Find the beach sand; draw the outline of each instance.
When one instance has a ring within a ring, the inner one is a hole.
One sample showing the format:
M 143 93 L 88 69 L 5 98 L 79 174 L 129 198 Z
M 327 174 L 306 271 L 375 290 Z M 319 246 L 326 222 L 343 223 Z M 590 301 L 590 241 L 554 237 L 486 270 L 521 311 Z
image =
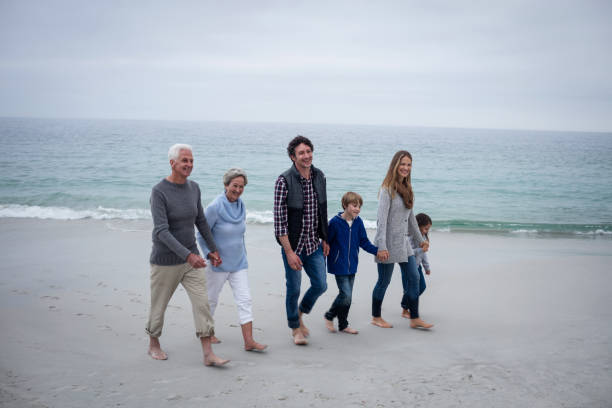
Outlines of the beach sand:
M 328 289 L 304 321 L 311 330 L 310 345 L 302 347 L 293 346 L 286 320 L 284 301 L 284 271 L 271 226 L 248 225 L 247 244 L 256 340 L 270 345 L 266 353 L 243 352 L 237 314 L 229 286 L 224 288 L 216 314 L 216 333 L 223 342 L 213 347 L 217 354 L 232 361 L 224 368 L 204 367 L 199 342 L 195 337 L 190 304 L 185 292 L 179 287 L 168 308 L 161 342 L 170 359 L 156 362 L 146 355 L 148 339 L 144 331 L 149 307 L 149 260 L 151 226 L 149 221 L 125 221 L 0 219 L 1 263 L 0 267 L 0 407 L 339 407 L 512 407 L 612 407 L 612 239 L 571 239 L 433 232 L 430 256 L 432 275 L 427 279 L 428 288 L 421 300 L 421 316 L 436 325 L 432 331 L 411 330 L 400 316 L 401 283 L 397 266 L 383 306 L 383 317 L 395 325 L 391 330 L 370 326 L 371 294 L 377 275 L 371 256 L 362 251 L 349 320 L 359 334 L 330 333 L 324 328 L 323 315 L 338 292 L 333 277 L 328 279 Z

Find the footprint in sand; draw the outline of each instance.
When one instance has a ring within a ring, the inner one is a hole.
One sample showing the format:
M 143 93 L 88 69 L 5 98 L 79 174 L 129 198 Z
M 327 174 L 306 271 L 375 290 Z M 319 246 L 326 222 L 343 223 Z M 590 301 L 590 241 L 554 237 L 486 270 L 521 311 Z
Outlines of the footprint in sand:
M 25 290 L 15 289 L 16 290 L 12 290 L 12 292 L 20 295 L 28 295 L 29 293 L 29 292 Z
M 105 304 L 104 307 L 108 307 L 113 308 L 120 311 L 123 310 L 120 306 L 115 305 Z
M 74 313 L 75 316 L 82 317 L 92 318 L 95 317 L 91 314 L 85 313 L 78 312 L 80 313 Z
M 47 300 L 59 300 L 61 299 L 57 296 L 53 296 L 45 295 L 46 296 L 41 296 L 40 299 Z

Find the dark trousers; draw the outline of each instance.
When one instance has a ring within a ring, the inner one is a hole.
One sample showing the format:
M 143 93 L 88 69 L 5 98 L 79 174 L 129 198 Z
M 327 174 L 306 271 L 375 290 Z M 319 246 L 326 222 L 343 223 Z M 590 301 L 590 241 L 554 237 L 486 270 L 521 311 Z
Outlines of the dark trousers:
M 401 304 L 402 308 L 410 310 L 411 318 L 419 318 L 419 284 L 420 278 L 416 263 L 414 256 L 410 256 L 407 262 L 399 263 L 402 277 L 403 293 Z M 373 291 L 372 300 L 372 317 L 381 317 L 382 303 L 388 286 L 390 282 L 394 266 L 394 263 L 385 264 L 383 263 L 378 263 L 378 280 Z
M 355 274 L 350 275 L 335 275 L 336 280 L 339 291 L 338 295 L 335 299 L 330 309 L 325 314 L 325 318 L 331 321 L 337 316 L 339 324 L 339 330 L 342 331 L 349 325 L 347 319 L 352 299 L 352 293 L 355 276 Z

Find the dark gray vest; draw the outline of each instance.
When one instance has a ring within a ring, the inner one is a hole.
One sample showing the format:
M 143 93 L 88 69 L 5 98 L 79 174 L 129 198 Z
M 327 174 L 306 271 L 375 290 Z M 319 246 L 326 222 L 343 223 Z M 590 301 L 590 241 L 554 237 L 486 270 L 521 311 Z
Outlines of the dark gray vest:
M 300 174 L 294 165 L 280 175 L 286 180 L 288 192 L 287 196 L 288 218 L 288 236 L 291 247 L 295 250 L 299 240 L 302 229 L 304 200 L 302 186 L 300 179 Z M 317 197 L 317 203 L 318 225 L 317 234 L 320 239 L 327 240 L 328 232 L 326 185 L 326 180 L 323 172 L 311 165 L 313 187 Z

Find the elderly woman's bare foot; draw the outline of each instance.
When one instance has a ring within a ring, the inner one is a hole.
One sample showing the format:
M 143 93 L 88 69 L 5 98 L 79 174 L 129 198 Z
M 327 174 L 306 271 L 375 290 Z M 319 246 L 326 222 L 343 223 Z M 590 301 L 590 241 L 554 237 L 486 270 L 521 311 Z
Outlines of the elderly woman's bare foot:
M 204 356 L 204 364 L 207 366 L 222 366 L 228 363 L 231 360 L 223 359 L 221 358 L 212 353 Z
M 245 342 L 245 350 L 248 351 L 262 351 L 266 349 L 267 347 L 267 345 L 263 344 L 261 344 L 253 340 L 253 341 L 247 344 Z
M 221 343 L 221 340 L 216 337 L 217 336 L 212 335 L 211 337 L 210 335 L 210 340 L 211 344 L 217 344 Z
M 295 328 L 297 329 L 293 329 L 292 334 L 294 344 L 299 345 L 307 345 L 308 341 L 303 334 L 300 328 Z
M 336 329 L 334 328 L 333 321 L 326 318 L 324 318 L 326 328 L 331 332 L 334 333 L 336 332 Z
M 384 328 L 391 328 L 394 326 L 393 325 L 387 322 L 381 317 L 373 317 L 371 323 L 372 324 L 379 327 Z
M 400 315 L 404 318 L 410 319 L 411 318 L 410 311 L 407 309 L 402 309 L 402 314 Z
M 161 348 L 157 347 L 150 347 L 148 351 L 148 353 L 153 359 L 158 360 L 167 360 L 167 355 Z
M 411 319 L 410 327 L 412 328 L 419 329 L 429 329 L 435 325 L 431 324 L 430 324 L 426 322 L 419 318 L 414 318 L 416 319 Z
M 350 334 L 358 334 L 358 332 L 357 330 L 350 327 L 346 327 L 346 328 L 342 330 L 342 332 Z

